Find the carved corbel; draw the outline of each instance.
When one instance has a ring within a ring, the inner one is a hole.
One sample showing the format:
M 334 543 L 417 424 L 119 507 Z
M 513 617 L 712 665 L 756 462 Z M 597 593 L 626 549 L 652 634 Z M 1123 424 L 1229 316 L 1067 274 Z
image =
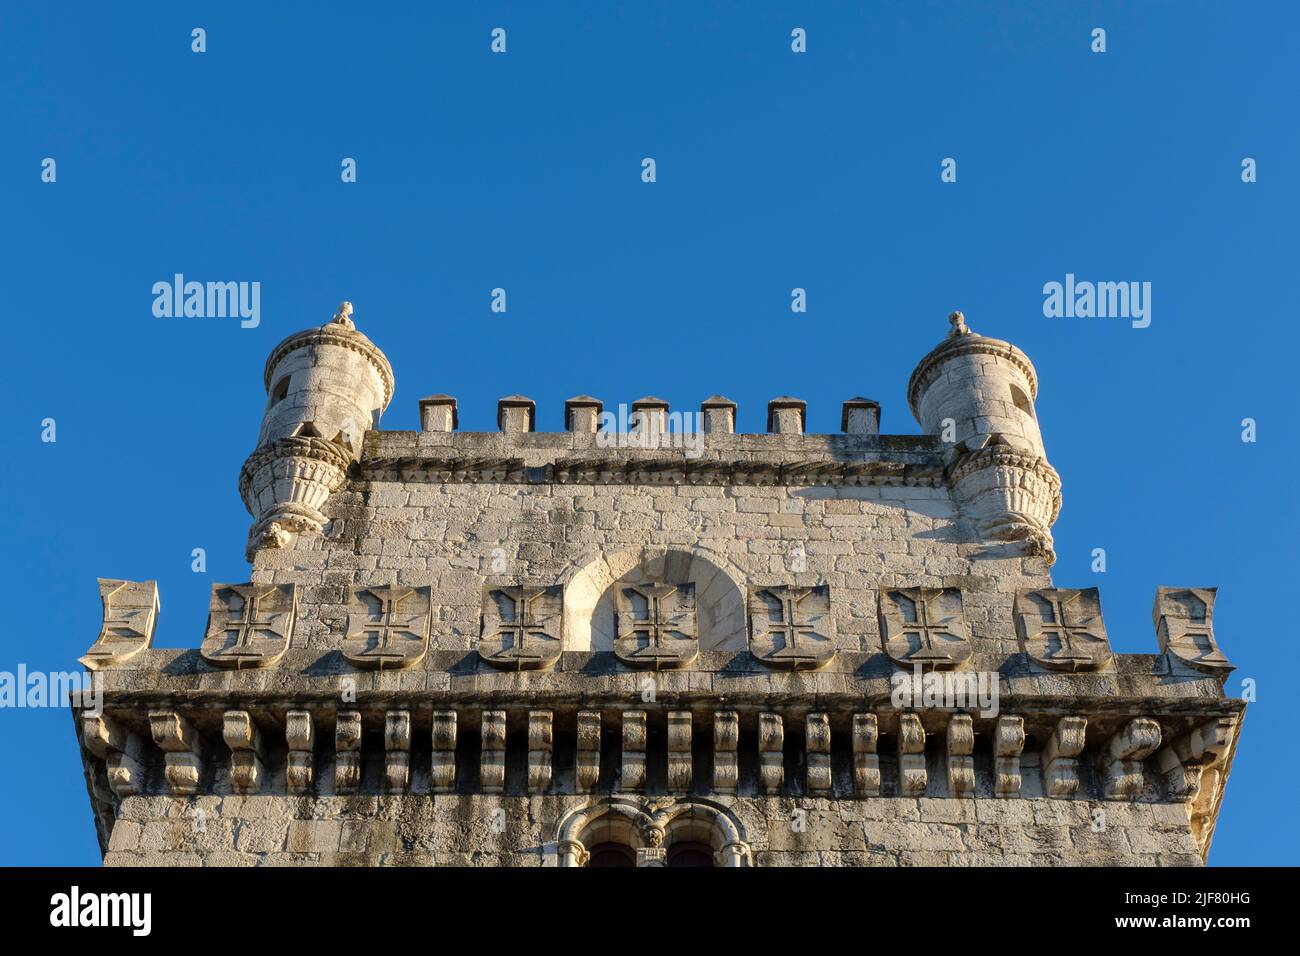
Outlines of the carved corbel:
M 972 717 L 968 714 L 953 714 L 947 729 L 946 752 L 947 756 L 948 795 L 953 798 L 974 796 L 975 778 L 973 753 L 974 747 L 974 734 Z
M 1158 722 L 1148 718 L 1134 718 L 1110 739 L 1107 748 L 1107 764 L 1105 774 L 1105 797 L 1112 800 L 1135 799 L 1140 794 L 1143 784 L 1143 761 L 1160 745 L 1161 731 Z
M 542 794 L 550 784 L 552 775 L 553 735 L 553 719 L 552 712 L 548 710 L 532 710 L 528 716 L 528 793 L 533 794 Z
M 113 794 L 120 799 L 142 792 L 144 784 L 146 759 L 145 754 L 145 741 L 137 734 L 133 733 L 116 721 L 102 714 L 83 713 L 81 717 L 82 739 L 87 751 L 105 761 L 108 784 Z
M 1042 753 L 1042 770 L 1044 782 L 1044 789 L 1049 797 L 1064 798 L 1073 796 L 1079 788 L 1078 763 L 1077 758 L 1084 748 L 1087 720 L 1082 717 L 1063 717 L 1057 723 Z
M 170 792 L 175 795 L 192 795 L 198 791 L 203 764 L 207 751 L 205 744 L 187 719 L 175 711 L 154 711 L 149 714 L 151 734 L 156 744 L 165 752 L 165 778 Z
M 455 788 L 457 732 L 457 713 L 453 710 L 435 710 L 432 715 L 431 793 L 451 793 Z M 504 750 L 504 712 L 502 712 L 502 742 Z M 504 753 L 502 753 L 502 774 L 504 777 Z
M 336 756 L 335 779 L 335 791 L 340 794 L 354 793 L 361 785 L 361 760 L 362 724 L 360 711 L 344 711 L 337 715 L 335 734 Z
M 597 711 L 582 711 L 577 716 L 577 741 L 576 776 L 577 786 L 580 791 L 590 791 L 598 782 L 600 771 L 601 722 L 601 713 Z
M 385 718 L 385 786 L 388 792 L 395 793 L 405 792 L 409 785 L 411 734 L 411 715 L 409 709 L 387 711 Z
M 507 716 L 505 710 L 484 711 L 482 715 L 480 775 L 481 788 L 484 793 L 497 794 L 504 792 L 506 738 L 507 734 Z
M 679 795 L 689 793 L 692 781 L 692 716 L 690 711 L 673 711 L 668 714 L 668 792 Z
M 739 737 L 739 727 L 738 714 L 734 711 L 720 711 L 714 715 L 714 770 L 713 791 L 719 794 L 735 794 L 738 783 L 738 768 L 737 753 Z
M 878 796 L 880 792 L 880 772 L 879 757 L 877 753 L 878 739 L 878 722 L 875 713 L 860 713 L 853 716 L 853 734 L 854 778 L 855 792 L 860 796 Z
M 815 713 L 807 715 L 805 727 L 806 739 L 807 783 L 808 793 L 816 795 L 828 795 L 832 788 L 831 753 L 831 732 L 827 713 Z
M 765 793 L 774 794 L 780 793 L 784 780 L 784 737 L 783 720 L 780 714 L 764 713 L 759 715 L 759 728 L 758 735 L 760 787 Z
M 313 783 L 314 767 L 314 747 L 315 739 L 313 718 L 310 712 L 305 710 L 291 710 L 286 713 L 286 740 L 288 748 L 286 768 L 286 786 L 289 793 L 302 794 L 310 792 Z
M 928 782 L 925 753 L 926 733 L 917 714 L 905 713 L 900 715 L 900 723 L 898 739 L 898 755 L 901 791 L 903 796 L 914 797 L 924 795 Z
M 1164 778 L 1171 798 L 1176 801 L 1191 803 L 1196 801 L 1201 789 L 1203 775 L 1206 768 L 1220 761 L 1230 745 L 1235 721 L 1230 717 L 1222 717 L 1199 726 L 1173 740 L 1156 753 L 1156 762 Z
M 645 787 L 646 757 L 645 752 L 647 736 L 645 711 L 626 711 L 623 715 L 623 737 L 621 788 L 626 791 L 639 791 Z
M 264 773 L 265 752 L 261 733 L 247 710 L 232 710 L 225 712 L 223 719 L 223 740 L 231 752 L 231 784 L 234 792 L 244 794 L 258 793 Z
M 995 776 L 994 787 L 995 795 L 1001 797 L 1013 797 L 1019 794 L 1022 782 L 1021 771 L 1021 758 L 1026 738 L 1022 716 L 1000 716 L 996 723 L 993 737 L 994 771 Z

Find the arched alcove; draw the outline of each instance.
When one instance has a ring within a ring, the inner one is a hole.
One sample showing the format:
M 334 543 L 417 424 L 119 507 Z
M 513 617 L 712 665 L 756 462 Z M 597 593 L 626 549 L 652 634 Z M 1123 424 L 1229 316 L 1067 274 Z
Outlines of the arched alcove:
M 743 578 L 729 561 L 699 548 L 666 548 L 625 549 L 596 554 L 579 563 L 564 580 L 564 646 L 566 651 L 610 651 L 615 641 L 615 586 L 622 584 L 642 584 L 650 581 L 670 585 L 694 584 L 700 651 L 739 651 L 747 647 Z

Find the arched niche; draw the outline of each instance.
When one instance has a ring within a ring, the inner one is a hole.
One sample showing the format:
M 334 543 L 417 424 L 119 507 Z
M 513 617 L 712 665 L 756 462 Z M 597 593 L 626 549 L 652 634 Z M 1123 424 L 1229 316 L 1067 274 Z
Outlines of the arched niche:
M 730 562 L 700 548 L 647 548 L 620 550 L 596 554 L 579 563 L 564 580 L 564 646 L 566 651 L 612 651 L 615 638 L 615 587 L 652 581 L 671 585 L 694 584 L 699 645 L 701 651 L 739 651 L 747 648 L 743 578 Z

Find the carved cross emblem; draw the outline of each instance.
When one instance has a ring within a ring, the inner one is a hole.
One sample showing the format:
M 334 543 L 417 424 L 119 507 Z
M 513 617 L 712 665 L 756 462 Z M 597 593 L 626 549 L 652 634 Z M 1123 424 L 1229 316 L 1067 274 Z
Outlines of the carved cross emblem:
M 287 651 L 296 613 L 297 585 L 240 585 L 214 584 L 212 590 L 208 627 L 200 651 L 202 658 L 216 666 L 239 669 L 271 666 Z
M 1023 650 L 1038 664 L 1048 669 L 1070 671 L 1094 670 L 1106 664 L 1112 657 L 1102 616 L 1098 589 L 1048 589 L 1017 591 L 1015 602 L 1015 611 L 1018 633 Z
M 1194 668 L 1213 673 L 1227 673 L 1235 668 L 1222 653 L 1218 647 L 1213 628 L 1213 608 L 1217 593 L 1217 588 L 1175 588 L 1159 587 L 1157 591 L 1153 615 L 1161 648 Z
M 830 613 L 829 587 L 825 585 L 809 588 L 777 586 L 752 589 L 750 600 L 750 651 L 763 663 L 775 668 L 796 670 L 813 669 L 824 665 L 834 657 L 833 620 Z
M 658 583 L 615 586 L 617 636 L 614 643 L 615 656 L 631 667 L 659 670 L 682 667 L 692 662 L 697 655 L 695 588 L 693 584 L 670 585 Z
M 479 645 L 479 656 L 490 665 L 504 669 L 517 670 L 541 669 L 556 663 L 562 650 L 562 604 L 561 589 L 557 586 L 513 586 L 488 589 L 484 599 L 482 636 Z
M 159 606 L 157 583 L 153 581 L 139 582 L 111 579 L 98 579 L 103 611 L 102 625 L 97 640 L 79 661 L 91 671 L 123 662 L 151 645 Z
M 427 651 L 431 622 L 431 600 L 429 587 L 418 588 L 378 586 L 360 589 L 349 606 L 347 634 L 342 647 L 343 657 L 354 666 L 365 669 L 395 669 L 409 666 L 421 660 Z
M 938 669 L 954 667 L 968 658 L 973 651 L 959 589 L 953 588 L 920 588 L 880 589 L 878 606 L 882 639 L 886 653 L 896 663 L 910 667 L 916 665 Z

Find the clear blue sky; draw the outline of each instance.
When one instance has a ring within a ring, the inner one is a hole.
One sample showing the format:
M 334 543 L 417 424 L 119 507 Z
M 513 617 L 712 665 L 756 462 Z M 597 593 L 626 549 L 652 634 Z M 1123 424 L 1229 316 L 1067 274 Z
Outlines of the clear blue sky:
M 94 639 L 100 613 L 96 576 L 160 580 L 159 646 L 198 646 L 211 582 L 247 580 L 237 470 L 258 436 L 264 357 L 285 334 L 326 321 L 341 298 L 393 362 L 399 387 L 383 427 L 417 428 L 417 399 L 435 391 L 458 396 L 463 430 L 493 429 L 496 398 L 518 391 L 537 399 L 541 429 L 559 430 L 564 398 L 586 392 L 616 404 L 652 392 L 685 409 L 718 391 L 738 401 L 741 430 L 762 431 L 766 400 L 784 393 L 807 399 L 810 431 L 837 431 L 841 400 L 861 393 L 881 401 L 886 433 L 916 433 L 904 396 L 908 375 L 960 307 L 975 330 L 1014 341 L 1040 371 L 1038 410 L 1051 460 L 1065 480 L 1055 579 L 1060 586 L 1100 586 L 1112 644 L 1121 652 L 1154 652 L 1151 606 L 1156 585 L 1219 585 L 1218 638 L 1243 675 L 1258 680 L 1210 862 L 1220 864 L 1296 863 L 1294 726 L 1296 534 L 1295 313 L 1298 129 L 1295 101 L 1300 17 L 1294 4 L 647 3 L 386 5 L 314 3 L 4 4 L 0 12 L 0 283 L 4 310 L 2 579 L 9 591 L 0 669 L 67 670 Z M 0 863 L 97 863 L 98 856 L 69 713 L 61 710 L 0 711 Z M 150 286 L 179 272 L 196 279 L 261 282 L 261 326 L 242 330 L 234 319 L 155 319 Z M 1152 282 L 1152 323 L 1043 317 L 1043 284 L 1064 277 Z M 507 288 L 509 313 L 489 312 L 492 288 Z M 507 29 L 507 54 L 490 54 L 489 31 Z M 1108 550 L 1108 573 L 1089 572 L 1092 548 Z M 192 548 L 207 548 L 208 574 L 190 572 Z M 358 183 L 340 183 L 342 158 L 358 160 Z M 808 313 L 790 313 L 793 287 L 807 288 Z M 807 29 L 808 53 L 790 52 L 792 28 Z M 1240 441 L 1242 418 L 1258 420 L 1258 443 Z M 191 28 L 207 29 L 207 53 L 191 53 Z M 939 182 L 944 157 L 958 160 L 957 183 Z M 1258 160 L 1258 183 L 1241 182 L 1242 158 Z M 1107 29 L 1107 53 L 1090 52 L 1092 28 Z M 57 183 L 40 182 L 42 158 L 57 160 Z M 44 418 L 57 420 L 57 444 L 40 442 Z M 645 156 L 657 160 L 657 183 L 640 182 Z

